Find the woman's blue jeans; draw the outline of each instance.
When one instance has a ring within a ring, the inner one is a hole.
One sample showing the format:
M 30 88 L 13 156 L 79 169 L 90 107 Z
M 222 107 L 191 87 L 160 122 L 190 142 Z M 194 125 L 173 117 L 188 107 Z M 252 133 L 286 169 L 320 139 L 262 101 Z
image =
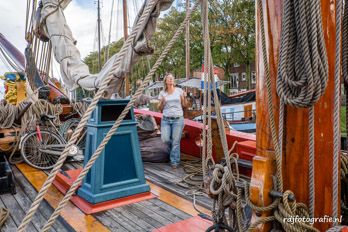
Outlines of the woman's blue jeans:
M 184 119 L 183 117 L 177 118 L 176 119 L 172 118 L 163 117 L 161 121 L 161 138 L 163 142 L 168 144 L 170 152 L 170 161 L 172 165 L 179 165 L 180 161 L 180 145 L 181 137 L 184 126 Z

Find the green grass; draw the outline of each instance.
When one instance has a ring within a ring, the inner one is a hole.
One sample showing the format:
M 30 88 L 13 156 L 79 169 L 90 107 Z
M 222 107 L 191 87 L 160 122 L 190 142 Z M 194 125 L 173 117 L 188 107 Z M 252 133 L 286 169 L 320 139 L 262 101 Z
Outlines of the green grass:
M 341 135 L 342 137 L 346 137 L 346 106 L 341 106 L 341 122 L 340 120 L 341 124 L 340 124 L 341 126 Z

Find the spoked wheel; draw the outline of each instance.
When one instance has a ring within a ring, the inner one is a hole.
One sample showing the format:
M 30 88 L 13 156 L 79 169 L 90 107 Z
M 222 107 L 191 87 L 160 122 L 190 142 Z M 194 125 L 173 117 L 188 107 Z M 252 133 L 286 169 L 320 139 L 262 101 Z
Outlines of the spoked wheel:
M 69 140 L 72 134 L 78 125 L 80 121 L 80 119 L 73 118 L 66 121 L 61 125 L 59 129 L 59 133 L 63 136 L 66 141 L 70 141 Z M 85 149 L 86 135 L 86 130 L 84 129 L 81 133 L 78 140 L 77 141 L 77 145 L 81 151 L 82 150 Z
M 42 170 L 51 169 L 55 165 L 65 146 L 65 142 L 57 135 L 54 132 L 46 130 L 41 130 L 39 134 L 38 131 L 34 131 L 26 135 L 23 139 L 21 143 L 21 153 L 25 161 L 31 166 L 35 168 L 42 169 Z

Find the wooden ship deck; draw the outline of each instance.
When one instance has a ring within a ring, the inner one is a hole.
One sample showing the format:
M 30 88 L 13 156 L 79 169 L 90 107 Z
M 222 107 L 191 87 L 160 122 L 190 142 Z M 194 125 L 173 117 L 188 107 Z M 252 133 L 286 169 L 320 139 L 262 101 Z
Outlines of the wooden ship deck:
M 154 196 L 153 199 L 142 201 L 108 210 L 90 215 L 86 215 L 70 202 L 61 215 L 51 230 L 52 231 L 160 231 L 164 231 L 163 227 L 188 219 L 197 221 L 196 226 L 180 230 L 180 225 L 175 227 L 177 231 L 203 231 L 211 225 L 210 221 L 197 216 L 198 212 L 193 208 L 192 201 L 192 196 L 186 194 L 187 189 L 176 184 L 185 174 L 184 168 L 172 169 L 169 164 L 159 163 L 144 163 L 144 170 L 147 182 L 151 187 L 151 192 Z M 29 208 L 37 193 L 46 178 L 48 173 L 31 167 L 23 163 L 21 164 L 13 165 L 12 169 L 15 177 L 17 193 L 13 195 L 9 193 L 0 195 L 0 207 L 5 207 L 9 209 L 11 213 L 1 230 L 5 232 L 16 231 L 25 214 Z M 52 186 L 31 223 L 26 231 L 40 231 L 40 229 L 47 220 L 63 196 L 56 187 Z M 211 199 L 205 195 L 198 195 L 196 201 L 199 209 L 203 212 L 209 214 L 209 207 L 212 203 Z M 73 169 L 81 167 L 80 162 L 71 162 L 64 165 L 63 170 Z

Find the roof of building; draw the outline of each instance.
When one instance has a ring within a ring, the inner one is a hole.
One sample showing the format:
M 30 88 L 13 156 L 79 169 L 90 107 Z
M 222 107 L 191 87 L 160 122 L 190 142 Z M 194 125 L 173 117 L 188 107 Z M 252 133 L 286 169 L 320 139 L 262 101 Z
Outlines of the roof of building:
M 149 85 L 146 89 L 148 90 L 159 89 L 163 88 L 163 81 L 155 81 L 153 84 Z M 176 84 L 179 85 L 184 81 L 187 79 L 183 78 L 180 78 L 182 79 L 175 79 Z
M 186 80 L 182 82 L 179 84 L 178 85 L 182 87 L 195 88 L 196 88 L 200 89 L 201 87 L 201 79 L 196 78 L 193 78 Z M 223 85 L 227 83 L 228 82 L 224 81 L 219 80 L 218 83 L 219 86 Z

